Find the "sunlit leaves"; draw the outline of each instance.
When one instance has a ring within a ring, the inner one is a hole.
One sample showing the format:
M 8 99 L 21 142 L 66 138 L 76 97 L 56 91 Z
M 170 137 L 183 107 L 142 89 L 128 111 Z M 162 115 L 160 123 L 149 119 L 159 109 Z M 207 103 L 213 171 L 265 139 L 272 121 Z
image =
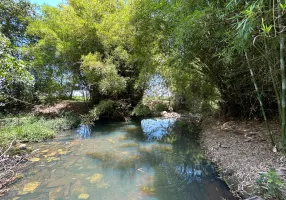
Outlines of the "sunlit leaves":
M 34 17 L 35 13 L 34 7 L 29 1 L 25 0 L 1 0 L 0 3 L 0 28 L 3 34 L 10 40 L 13 45 L 17 46 L 21 46 L 22 44 L 29 43 L 32 38 L 28 38 L 25 32 L 27 26 L 30 18 Z
M 105 94 L 109 94 L 114 95 L 119 94 L 125 90 L 126 84 L 126 80 L 118 74 L 116 67 L 112 64 L 107 61 L 102 61 L 99 54 L 90 54 L 88 55 L 83 57 L 83 61 L 81 67 L 84 73 L 88 80 L 89 84 L 94 85 L 98 85 L 100 93 Z
M 282 11 L 284 12 L 286 8 L 286 1 L 284 4 L 280 3 L 279 5 Z
M 6 38 L 0 31 L 0 80 L 4 81 L 5 80 L 12 82 L 13 81 L 19 81 L 27 83 L 31 82 L 32 78 L 28 71 L 24 61 L 20 60 L 12 55 L 16 52 L 15 51 L 12 47 L 10 42 L 8 38 Z
M 261 27 L 262 31 L 266 34 L 269 34 L 273 26 L 272 25 L 268 25 L 270 26 L 264 24 L 264 21 L 262 17 L 262 24 L 261 22 L 262 29 Z
M 89 118 L 91 118 L 92 121 L 97 120 L 98 120 L 101 114 L 111 112 L 113 111 L 116 104 L 114 101 L 110 100 L 101 100 L 99 104 L 94 107 L 94 108 L 89 111 L 88 119 Z
M 72 85 L 78 87 L 83 85 L 93 93 L 102 95 L 96 96 L 98 100 L 92 100 L 98 102 L 105 96 L 116 97 L 126 91 L 127 85 L 132 83 L 133 79 L 139 73 L 135 71 L 134 60 L 132 56 L 134 37 L 135 32 L 134 27 L 130 22 L 131 16 L 131 4 L 124 1 L 111 0 L 107 1 L 94 0 L 90 1 L 86 0 L 69 0 L 66 5 L 61 5 L 57 7 L 45 6 L 41 8 L 43 14 L 36 20 L 32 21 L 28 29 L 28 34 L 38 37 L 39 41 L 30 47 L 29 51 L 34 58 L 33 63 L 37 69 L 36 72 L 41 71 L 45 72 L 37 74 L 38 82 L 48 85 L 40 90 L 46 91 L 50 94 L 57 95 L 56 90 L 65 91 L 65 87 Z M 90 97 L 96 97 L 92 93 Z

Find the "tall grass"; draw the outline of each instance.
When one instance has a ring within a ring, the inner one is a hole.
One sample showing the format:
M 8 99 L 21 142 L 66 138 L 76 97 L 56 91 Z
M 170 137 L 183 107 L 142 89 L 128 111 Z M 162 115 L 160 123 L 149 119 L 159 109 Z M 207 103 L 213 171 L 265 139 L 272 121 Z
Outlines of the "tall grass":
M 80 120 L 78 117 L 70 116 L 65 116 L 53 119 L 48 119 L 40 117 L 30 116 L 18 118 L 9 118 L 3 119 L 0 128 L 0 146 L 4 146 L 8 144 L 11 140 L 15 140 L 21 142 L 38 142 L 55 137 L 57 131 L 71 129 L 76 127 L 80 124 Z

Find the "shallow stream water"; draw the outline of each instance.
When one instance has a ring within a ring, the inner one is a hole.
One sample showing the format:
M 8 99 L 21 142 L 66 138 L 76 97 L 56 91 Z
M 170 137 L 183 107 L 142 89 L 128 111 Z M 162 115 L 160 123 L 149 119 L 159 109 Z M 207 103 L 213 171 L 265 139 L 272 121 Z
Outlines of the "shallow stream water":
M 219 179 L 212 163 L 205 159 L 200 149 L 196 127 L 190 126 L 183 122 L 172 119 L 144 119 L 146 120 L 123 123 L 101 122 L 92 127 L 82 125 L 78 130 L 61 133 L 55 140 L 38 144 L 33 147 L 36 151 L 30 159 L 31 167 L 23 174 L 23 178 L 12 186 L 4 199 L 42 200 L 79 199 L 104 200 L 211 200 L 234 199 L 223 181 Z

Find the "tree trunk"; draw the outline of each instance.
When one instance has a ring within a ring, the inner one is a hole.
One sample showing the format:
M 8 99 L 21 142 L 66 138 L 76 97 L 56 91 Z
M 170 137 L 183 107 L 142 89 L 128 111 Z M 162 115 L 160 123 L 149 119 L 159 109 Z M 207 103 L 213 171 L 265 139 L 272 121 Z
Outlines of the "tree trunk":
M 286 120 L 285 116 L 286 112 L 285 102 L 286 86 L 285 67 L 285 60 L 284 56 L 285 40 L 283 34 L 283 26 L 281 18 L 282 17 L 280 5 L 281 1 L 279 0 L 277 0 L 278 17 L 279 31 L 279 46 L 280 44 L 279 53 L 280 66 L 281 74 L 281 88 L 282 86 L 281 95 L 281 127 L 282 141 L 283 145 L 286 144 Z

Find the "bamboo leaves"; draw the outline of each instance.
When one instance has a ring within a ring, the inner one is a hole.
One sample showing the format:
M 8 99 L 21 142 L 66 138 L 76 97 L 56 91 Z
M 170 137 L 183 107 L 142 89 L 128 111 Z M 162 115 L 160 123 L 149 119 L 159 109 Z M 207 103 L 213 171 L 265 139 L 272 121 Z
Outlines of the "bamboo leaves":
M 266 34 L 269 34 L 271 30 L 273 27 L 273 25 L 270 25 L 268 26 L 264 24 L 264 20 L 262 17 L 262 21 L 261 25 L 262 29 L 261 27 L 262 31 Z

